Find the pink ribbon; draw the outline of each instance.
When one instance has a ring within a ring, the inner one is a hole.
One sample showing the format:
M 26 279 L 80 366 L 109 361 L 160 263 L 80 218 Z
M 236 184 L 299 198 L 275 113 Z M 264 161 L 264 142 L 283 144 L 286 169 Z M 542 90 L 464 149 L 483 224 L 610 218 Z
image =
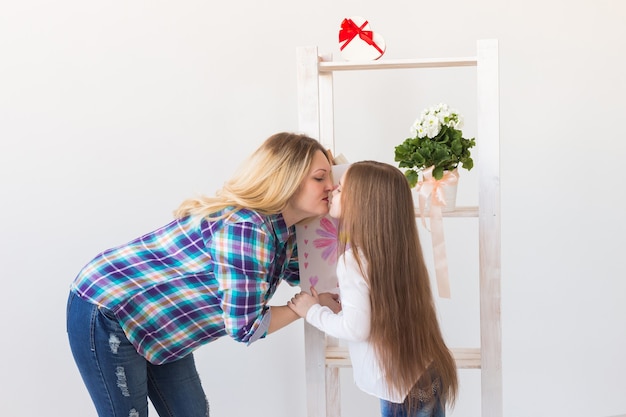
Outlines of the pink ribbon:
M 439 295 L 441 298 L 451 298 L 448 269 L 443 227 L 442 207 L 446 206 L 444 186 L 453 186 L 457 184 L 459 176 L 457 170 L 449 171 L 445 171 L 442 179 L 438 180 L 432 176 L 433 167 L 431 166 L 422 172 L 422 178 L 416 186 L 419 198 L 419 210 L 423 225 L 428 229 L 424 217 L 425 208 L 429 198 L 430 200 L 430 229 L 432 236 L 432 240 L 435 270 Z

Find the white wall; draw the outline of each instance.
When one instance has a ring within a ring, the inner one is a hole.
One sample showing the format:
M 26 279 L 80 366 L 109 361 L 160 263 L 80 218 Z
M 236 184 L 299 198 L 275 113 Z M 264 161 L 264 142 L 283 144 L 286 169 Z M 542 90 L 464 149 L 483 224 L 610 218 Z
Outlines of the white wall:
M 3 289 L 0 293 L 1 339 L 0 416 L 95 416 L 70 354 L 64 328 L 65 299 L 69 283 L 81 266 L 99 251 L 163 224 L 183 197 L 217 190 L 238 162 L 272 132 L 297 129 L 295 48 L 318 44 L 322 53 L 338 53 L 337 32 L 343 17 L 365 15 L 389 45 L 384 58 L 473 56 L 477 39 L 498 38 L 500 46 L 502 230 L 502 285 L 504 416 L 542 416 L 603 417 L 625 413 L 626 279 L 624 193 L 621 182 L 626 145 L 623 123 L 626 91 L 626 5 L 622 0 L 410 1 L 240 1 L 236 2 L 116 0 L 105 2 L 26 0 L 0 4 L 0 255 Z M 404 139 L 409 125 L 423 107 L 444 100 L 466 114 L 470 133 L 476 96 L 468 74 L 415 74 L 336 77 L 338 150 L 353 160 L 369 158 L 392 162 L 393 147 Z M 249 348 L 224 339 L 199 349 L 196 360 L 215 416 L 305 417 L 302 323 L 297 323 Z M 446 230 L 453 284 L 453 300 L 441 303 L 446 336 L 452 341 L 472 341 L 476 317 L 463 311 L 476 265 L 465 267 L 474 250 L 474 226 L 449 224 Z M 344 370 L 344 416 L 377 416 L 377 402 L 357 391 Z M 460 405 L 451 415 L 479 416 L 479 380 L 476 373 L 463 372 Z M 275 303 L 286 300 L 294 290 L 281 287 Z M 463 174 L 471 185 L 473 172 Z

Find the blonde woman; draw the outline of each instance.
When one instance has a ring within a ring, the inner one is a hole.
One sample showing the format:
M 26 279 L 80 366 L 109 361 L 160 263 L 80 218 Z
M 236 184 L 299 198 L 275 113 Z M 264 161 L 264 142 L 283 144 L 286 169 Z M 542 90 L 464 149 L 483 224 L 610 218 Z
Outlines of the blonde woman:
M 280 133 L 270 137 L 253 153 L 236 174 L 215 196 L 190 199 L 182 203 L 171 222 L 132 241 L 100 253 L 82 269 L 71 285 L 67 311 L 67 330 L 73 356 L 100 417 L 128 416 L 147 417 L 149 397 L 160 416 L 208 417 L 209 407 L 195 366 L 192 352 L 201 345 L 225 336 L 249 344 L 285 326 L 299 318 L 289 307 L 267 305 L 282 280 L 294 285 L 299 283 L 295 230 L 295 223 L 328 213 L 329 194 L 332 190 L 331 165 L 325 150 L 317 140 L 293 133 Z
M 439 325 L 415 222 L 413 201 L 409 184 L 400 170 L 388 164 L 372 161 L 364 161 L 353 164 L 346 170 L 332 196 L 330 215 L 339 220 L 340 256 L 337 269 L 342 311 L 336 314 L 331 309 L 320 304 L 317 292 L 312 288 L 312 295 L 301 291 L 288 304 L 295 312 L 314 326 L 332 336 L 347 340 L 356 384 L 362 391 L 380 398 L 382 417 L 417 417 L 444 416 L 446 403 L 453 404 L 457 393 L 457 376 L 455 362 L 443 339 Z

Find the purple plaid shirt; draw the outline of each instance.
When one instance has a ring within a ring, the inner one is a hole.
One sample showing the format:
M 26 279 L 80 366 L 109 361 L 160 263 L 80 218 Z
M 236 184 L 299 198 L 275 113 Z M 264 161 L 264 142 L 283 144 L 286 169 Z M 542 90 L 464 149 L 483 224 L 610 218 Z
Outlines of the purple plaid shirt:
M 269 308 L 267 304 L 281 280 L 286 280 L 291 286 L 299 283 L 295 227 L 288 228 L 281 215 L 264 215 L 248 209 L 242 209 L 219 220 L 195 219 L 188 217 L 175 220 L 165 226 L 128 243 L 102 252 L 83 268 L 70 288 L 84 299 L 112 311 L 118 319 L 125 333 L 140 354 L 154 364 L 166 363 L 184 357 L 201 345 L 227 335 L 240 342 L 250 343 L 265 336 L 269 323 Z

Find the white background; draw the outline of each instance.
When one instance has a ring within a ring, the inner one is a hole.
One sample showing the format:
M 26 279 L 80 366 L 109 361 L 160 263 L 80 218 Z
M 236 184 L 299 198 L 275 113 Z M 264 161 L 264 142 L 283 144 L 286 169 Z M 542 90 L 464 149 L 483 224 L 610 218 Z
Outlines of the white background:
M 72 359 L 65 335 L 65 303 L 69 284 L 82 265 L 101 250 L 126 241 L 166 223 L 181 200 L 198 193 L 212 194 L 230 175 L 235 166 L 273 132 L 297 130 L 296 47 L 315 45 L 340 59 L 336 34 L 343 17 L 365 16 L 388 43 L 384 59 L 475 56 L 477 39 L 498 39 L 500 50 L 502 254 L 502 312 L 504 415 L 508 417 L 552 416 L 603 417 L 626 413 L 626 310 L 624 190 L 622 178 L 626 141 L 623 119 L 626 112 L 626 3 L 621 0 L 572 0 L 330 1 L 242 0 L 237 2 L 116 0 L 103 2 L 25 0 L 0 3 L 0 190 L 1 340 L 0 415 L 13 417 L 96 416 Z M 411 71 L 340 74 L 336 75 L 337 151 L 352 161 L 371 158 L 393 163 L 393 148 L 408 135 L 408 127 L 423 107 L 445 101 L 466 116 L 466 134 L 475 135 L 475 68 L 455 71 Z M 224 339 L 200 348 L 195 355 L 214 416 L 304 417 L 306 408 L 302 321 L 249 347 Z M 477 345 L 476 220 L 449 219 L 446 230 L 453 298 L 438 301 L 443 330 L 451 346 Z M 378 401 L 354 389 L 349 370 L 343 370 L 343 416 L 377 417 Z M 479 372 L 462 371 L 460 401 L 452 416 L 479 416 Z M 458 204 L 476 204 L 475 171 L 463 171 Z M 282 304 L 295 289 L 281 287 L 273 302 Z M 423 230 L 424 247 L 428 248 L 429 235 Z

